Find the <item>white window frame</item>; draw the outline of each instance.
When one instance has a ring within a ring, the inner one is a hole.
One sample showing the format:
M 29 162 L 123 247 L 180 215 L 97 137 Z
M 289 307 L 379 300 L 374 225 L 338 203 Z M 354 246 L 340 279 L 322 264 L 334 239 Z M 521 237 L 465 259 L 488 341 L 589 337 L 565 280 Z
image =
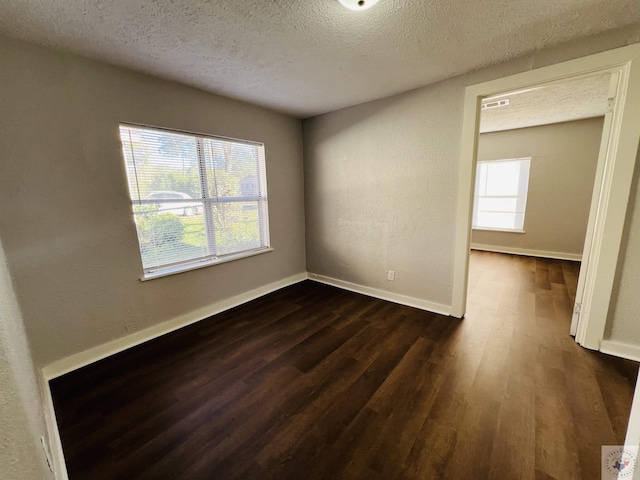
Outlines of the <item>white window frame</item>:
M 528 193 L 531 157 L 524 157 L 520 158 L 515 158 L 477 161 L 473 212 L 472 221 L 472 229 L 477 230 L 496 231 L 516 233 L 525 233 L 524 226 Z M 491 164 L 506 163 L 520 163 L 518 187 L 516 195 L 486 195 L 481 194 L 481 179 L 482 171 L 485 167 L 489 171 Z M 497 227 L 489 225 L 480 225 L 478 218 L 480 213 L 480 209 L 479 205 L 482 198 L 503 198 L 516 199 L 516 208 L 514 212 L 500 211 L 494 213 L 511 213 L 517 216 L 521 215 L 521 222 L 516 222 L 515 228 L 501 227 Z
M 178 208 L 182 205 L 190 204 L 195 201 L 202 202 L 205 231 L 207 242 L 207 255 L 195 257 L 188 260 L 160 265 L 143 269 L 142 281 L 149 280 L 257 255 L 275 250 L 270 245 L 267 186 L 266 181 L 265 149 L 263 143 L 226 137 L 197 133 L 130 123 L 121 122 L 119 127 L 178 134 L 195 138 L 197 145 L 197 155 L 200 177 L 201 198 L 188 200 L 182 199 L 162 199 L 162 203 L 170 204 L 175 203 Z M 257 180 L 259 184 L 258 195 L 245 195 L 237 197 L 210 197 L 207 175 L 206 158 L 204 151 L 204 139 L 217 140 L 255 146 L 258 150 L 258 171 Z M 216 253 L 215 224 L 211 208 L 206 207 L 216 204 L 227 204 L 237 202 L 250 202 L 255 200 L 258 206 L 259 224 L 263 226 L 260 230 L 260 247 L 252 249 L 222 254 Z M 147 199 L 135 199 L 131 198 L 132 206 L 152 205 L 157 204 L 159 200 Z M 128 173 L 127 178 L 130 183 L 130 192 L 137 188 L 137 180 L 135 185 L 131 185 L 131 179 Z M 126 169 L 126 160 L 123 152 L 123 159 Z

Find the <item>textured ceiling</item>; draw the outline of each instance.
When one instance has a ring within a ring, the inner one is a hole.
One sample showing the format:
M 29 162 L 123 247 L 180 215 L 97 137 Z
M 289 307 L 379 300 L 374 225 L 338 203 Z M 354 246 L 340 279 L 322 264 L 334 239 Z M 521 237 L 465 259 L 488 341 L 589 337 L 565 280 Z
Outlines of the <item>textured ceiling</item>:
M 498 108 L 483 110 L 481 114 L 480 133 L 528 127 L 570 121 L 601 116 L 605 114 L 609 106 L 608 98 L 611 74 L 607 73 L 589 76 L 513 93 L 493 97 L 489 100 L 509 99 L 510 105 Z
M 244 100 L 300 117 L 306 117 L 398 93 L 521 55 L 547 46 L 640 22 L 640 0 L 382 0 L 369 10 L 352 12 L 334 0 L 0 0 L 0 33 L 178 81 L 215 93 Z

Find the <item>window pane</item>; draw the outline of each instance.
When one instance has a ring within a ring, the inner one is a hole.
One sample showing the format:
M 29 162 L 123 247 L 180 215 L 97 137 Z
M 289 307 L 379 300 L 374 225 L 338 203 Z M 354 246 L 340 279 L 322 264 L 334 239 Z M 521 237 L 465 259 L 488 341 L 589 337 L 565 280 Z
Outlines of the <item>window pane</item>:
M 486 194 L 487 174 L 488 164 L 484 162 L 479 162 L 477 168 L 477 190 L 479 195 L 483 196 L 487 195 Z
M 187 135 L 146 129 L 121 127 L 121 134 L 132 200 L 143 200 L 153 198 L 201 198 L 200 180 L 196 138 Z
M 207 171 L 207 180 L 210 197 L 215 198 L 250 196 L 259 196 L 258 167 L 258 146 L 214 139 L 205 139 L 205 155 Z
M 516 214 L 512 213 L 479 212 L 477 216 L 477 224 L 473 227 L 488 228 L 516 229 Z
M 486 196 L 517 196 L 520 174 L 520 163 L 517 161 L 513 162 L 507 161 L 498 161 L 494 162 L 488 163 L 488 170 L 486 188 Z
M 473 227 L 478 228 L 491 228 L 523 230 L 528 185 L 530 158 L 521 158 L 521 159 L 487 161 L 478 162 L 476 177 L 476 194 L 474 198 Z
M 150 205 L 134 205 L 134 212 L 143 265 L 145 269 L 175 263 L 182 262 L 207 255 L 207 247 L 203 214 L 201 207 L 198 212 L 184 217 L 184 207 L 173 206 L 173 210 L 166 204 L 164 212 L 160 208 L 160 203 Z
M 231 253 L 259 248 L 261 245 L 259 205 L 258 201 L 250 202 L 234 202 L 215 204 L 211 207 L 214 215 L 215 229 L 216 247 L 218 255 L 223 255 Z
M 482 212 L 490 211 L 497 212 L 515 212 L 517 205 L 517 200 L 516 196 L 511 198 L 480 198 L 478 204 L 479 211 Z

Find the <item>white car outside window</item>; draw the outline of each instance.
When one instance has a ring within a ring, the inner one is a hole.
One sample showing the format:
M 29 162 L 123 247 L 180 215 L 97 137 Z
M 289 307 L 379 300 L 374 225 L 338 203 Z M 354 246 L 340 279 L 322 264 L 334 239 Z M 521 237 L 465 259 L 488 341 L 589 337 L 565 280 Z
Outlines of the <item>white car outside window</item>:
M 182 202 L 184 200 L 193 200 L 193 197 L 185 193 L 173 191 L 161 191 L 159 192 L 153 192 L 149 194 L 149 200 L 170 200 L 166 203 L 157 203 L 159 213 L 169 213 L 177 215 L 190 216 L 198 214 L 200 210 L 201 204 L 197 202 Z M 174 202 L 171 200 L 179 200 L 180 202 Z

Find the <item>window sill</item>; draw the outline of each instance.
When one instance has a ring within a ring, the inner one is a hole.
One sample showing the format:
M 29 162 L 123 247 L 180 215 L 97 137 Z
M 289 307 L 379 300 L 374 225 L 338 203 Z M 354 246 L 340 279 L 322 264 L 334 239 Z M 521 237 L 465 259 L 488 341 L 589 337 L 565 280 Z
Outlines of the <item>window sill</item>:
M 165 268 L 159 269 L 152 272 L 146 273 L 140 279 L 142 282 L 171 275 L 173 275 L 218 264 L 225 263 L 273 251 L 275 248 L 267 247 L 261 249 L 229 255 L 219 258 L 206 260 L 199 262 Z
M 480 227 L 472 227 L 472 230 L 483 231 L 503 232 L 508 233 L 516 233 L 523 234 L 527 232 L 525 230 L 517 229 L 502 229 L 498 228 Z

